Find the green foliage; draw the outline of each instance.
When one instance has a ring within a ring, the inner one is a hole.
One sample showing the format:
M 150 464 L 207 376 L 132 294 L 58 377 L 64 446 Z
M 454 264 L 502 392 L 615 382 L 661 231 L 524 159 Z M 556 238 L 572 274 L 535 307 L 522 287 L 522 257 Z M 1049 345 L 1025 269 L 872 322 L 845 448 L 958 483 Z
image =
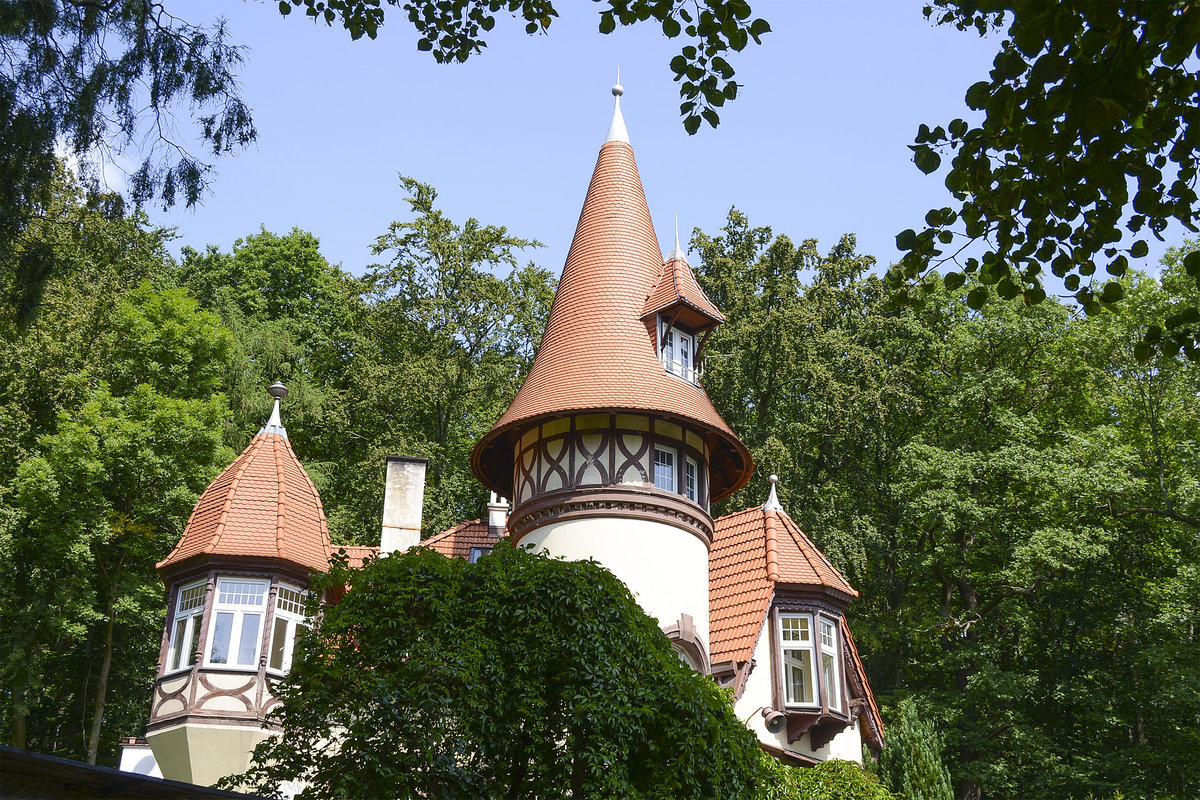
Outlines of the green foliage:
M 887 746 L 880 757 L 880 770 L 888 787 L 904 800 L 955 800 L 949 774 L 940 755 L 945 742 L 931 720 L 919 713 L 915 702 L 910 698 L 904 698 L 895 709 L 898 717 L 889 724 Z
M 735 71 L 728 59 L 772 30 L 767 20 L 754 17 L 748 0 L 705 0 L 693 4 L 644 0 L 606 0 L 599 12 L 599 33 L 608 34 L 620 27 L 655 21 L 667 38 L 686 37 L 687 43 L 669 63 L 676 82 L 680 82 L 681 113 L 686 131 L 694 135 L 704 121 L 714 128 L 719 124 L 718 108 L 737 97 L 738 84 L 734 80 Z M 430 53 L 438 63 L 462 63 L 488 45 L 484 35 L 495 27 L 497 13 L 508 12 L 531 35 L 548 33 L 557 12 L 552 0 L 420 0 L 387 0 L 387 5 L 399 7 L 418 33 L 417 50 Z M 387 12 L 380 0 L 279 0 L 279 11 L 286 16 L 295 8 L 303 8 L 307 16 L 332 25 L 338 20 L 355 41 L 365 34 L 374 40 Z
M 759 800 L 890 800 L 895 796 L 878 782 L 876 778 L 856 763 L 836 759 L 824 762 L 812 767 L 800 768 L 786 765 L 764 753 L 761 757 L 767 776 L 759 795 Z
M 118 735 L 138 730 L 143 723 L 162 622 L 162 587 L 153 568 L 176 541 L 197 494 L 232 454 L 219 441 L 227 403 L 219 391 L 233 341 L 215 316 L 201 310 L 185 291 L 167 287 L 170 269 L 159 232 L 145 230 L 139 217 L 122 217 L 87 202 L 70 177 L 59 171 L 43 214 L 15 240 L 16 253 L 41 253 L 54 267 L 33 286 L 8 273 L 0 322 L 0 571 L 0 675 L 5 701 L 0 733 L 16 745 L 94 761 L 114 757 Z
M 374 441 L 358 452 L 372 485 L 360 489 L 377 499 L 383 482 L 378 477 L 385 453 L 401 452 L 430 458 L 424 524 L 428 533 L 444 529 L 482 512 L 483 496 L 469 467 L 470 450 L 506 408 L 531 364 L 553 296 L 554 282 L 550 273 L 531 264 L 519 268 L 516 253 L 541 243 L 511 236 L 503 226 L 484 225 L 472 218 L 461 224 L 448 220 L 436 206 L 437 193 L 432 187 L 402 176 L 413 219 L 394 222 L 376 243 L 372 251 L 388 261 L 370 268 L 363 283 L 367 309 L 361 320 L 352 373 L 358 392 L 356 414 L 359 431 L 377 431 Z M 381 500 L 370 509 L 375 520 Z
M 1200 300 L 1186 267 L 1193 244 L 1169 254 L 1160 281 L 1133 273 L 1123 278 L 1122 313 L 1076 318 L 1058 301 L 1031 305 L 975 303 L 976 279 L 928 283 L 919 306 L 887 309 L 885 290 L 842 245 L 825 258 L 808 242 L 798 247 L 735 214 L 721 236 L 693 238 L 702 255 L 699 278 L 730 319 L 706 347 L 704 383 L 724 416 L 751 447 L 760 473 L 779 472 L 781 502 L 861 592 L 850 620 L 874 688 L 881 697 L 912 696 L 944 726 L 948 747 L 944 754 L 959 796 L 1047 797 L 1124 792 L 1137 796 L 1183 796 L 1200 778 L 1194 760 L 1197 680 L 1189 666 L 1200 661 L 1197 561 L 1200 368 L 1180 355 L 1140 352 L 1144 329 Z M 767 487 L 754 481 L 731 506 L 761 504 Z
M 76 155 L 88 157 L 107 147 L 119 151 L 137 144 L 146 149 L 144 161 L 130 178 L 132 198 L 139 203 L 156 199 L 169 206 L 180 196 L 190 208 L 204 191 L 208 166 L 162 134 L 161 117 L 180 105 L 188 107 L 205 145 L 216 156 L 246 144 L 256 136 L 248 110 L 238 97 L 234 73 L 241 60 L 241 50 L 227 41 L 222 23 L 208 28 L 190 25 L 169 13 L 162 5 L 130 0 L 101 3 L 49 0 L 35 3 L 4 3 L 0 8 L 0 45 L 6 55 L 0 74 L 0 103 L 6 123 L 0 126 L 0 173 L 15 178 L 0 195 L 0 219 L 27 220 L 37 201 L 48 198 L 47 186 L 53 172 L 53 143 L 61 141 Z
M 621 582 L 594 562 L 561 562 L 499 544 L 492 554 L 472 565 L 422 548 L 376 560 L 358 572 L 336 566 L 319 584 L 329 591 L 351 586 L 339 603 L 326 607 L 313 632 L 301 641 L 299 658 L 280 688 L 284 702 L 276 717 L 284 732 L 258 746 L 250 772 L 229 782 L 271 793 L 284 781 L 303 781 L 305 798 L 409 796 L 438 797 L 753 797 L 762 771 L 757 742 L 734 715 L 728 698 L 711 680 L 684 667 L 654 621 L 645 615 Z
M 1045 297 L 1043 272 L 1048 266 L 1090 315 L 1121 302 L 1130 261 L 1147 255 L 1146 234 L 1159 237 L 1172 220 L 1197 232 L 1197 106 L 1200 102 L 1200 77 L 1196 70 L 1200 8 L 1187 0 L 1052 3 L 934 0 L 924 8 L 928 19 L 984 34 L 994 27 L 1007 27 L 990 76 L 967 89 L 966 104 L 985 115 L 977 128 L 958 118 L 945 127 L 920 126 L 913 148 L 917 167 L 927 173 L 938 170 L 942 155 L 954 154 L 945 182 L 957 205 L 929 211 L 922 231 L 907 230 L 897 237 L 897 246 L 907 252 L 887 277 L 894 288 L 932 279 L 931 269 L 955 269 L 980 281 L 971 307 L 979 308 L 989 295 L 984 285 L 1006 300 L 1021 295 L 1026 303 L 1041 303 Z M 1200 311 L 1192 305 L 1169 321 L 1150 319 L 1143 340 L 1143 361 L 1156 347 L 1200 361 Z M 985 242 L 981 256 L 959 260 L 966 242 Z M 1200 287 L 1200 255 L 1187 263 L 1187 273 Z M 898 298 L 911 302 L 921 297 L 916 287 L 906 288 Z

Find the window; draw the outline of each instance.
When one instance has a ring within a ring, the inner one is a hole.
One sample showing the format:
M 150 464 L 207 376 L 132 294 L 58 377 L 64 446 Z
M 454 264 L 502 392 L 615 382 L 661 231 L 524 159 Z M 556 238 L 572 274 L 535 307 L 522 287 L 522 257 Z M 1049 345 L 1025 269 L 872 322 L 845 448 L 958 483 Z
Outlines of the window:
M 669 323 L 663 319 L 660 323 L 661 359 L 667 371 L 693 383 L 696 379 L 694 365 L 695 343 L 694 336 L 673 327 L 668 331 Z
M 190 666 L 199 645 L 199 638 L 205 598 L 205 582 L 199 582 L 180 588 L 178 597 L 166 667 L 164 671 L 174 671 Z
M 473 546 L 469 548 L 468 563 L 477 563 L 480 558 L 491 553 L 493 548 L 489 546 Z
M 667 450 L 654 448 L 654 483 L 657 488 L 670 492 L 676 492 L 675 461 L 675 454 Z
M 832 621 L 822 618 L 818 621 L 820 625 L 823 681 L 828 698 L 828 707 L 834 710 L 841 710 L 840 676 L 838 666 L 838 656 L 835 624 Z
M 685 494 L 688 500 L 698 503 L 698 470 L 697 463 L 693 458 L 687 457 L 685 467 Z
M 814 663 L 814 644 L 812 634 L 812 618 L 805 614 L 781 614 L 779 619 L 782 660 L 782 672 L 785 704 L 790 705 L 813 705 L 817 703 L 817 696 Z
M 261 648 L 261 630 L 268 583 L 263 580 L 228 578 L 219 578 L 208 649 L 208 664 L 247 667 L 256 666 Z
M 272 670 L 287 672 L 291 667 L 296 636 L 298 628 L 307 627 L 307 619 L 304 615 L 306 595 L 301 589 L 283 584 L 278 586 L 271 644 L 269 652 L 268 667 Z

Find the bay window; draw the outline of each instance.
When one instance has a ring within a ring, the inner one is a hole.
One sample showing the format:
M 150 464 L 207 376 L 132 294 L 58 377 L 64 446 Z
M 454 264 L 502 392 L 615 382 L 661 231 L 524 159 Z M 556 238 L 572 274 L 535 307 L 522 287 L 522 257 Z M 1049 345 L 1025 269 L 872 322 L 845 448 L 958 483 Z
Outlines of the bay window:
M 268 585 L 268 581 L 240 578 L 217 578 L 217 595 L 213 605 L 213 617 L 208 649 L 207 664 L 237 667 L 253 667 L 257 665 L 261 647 L 262 622 L 264 617 Z
M 824 618 L 819 619 L 820 628 L 823 682 L 830 709 L 841 710 L 840 672 L 836 638 L 836 628 L 833 622 Z
M 818 704 L 815 670 L 814 665 L 815 657 L 812 633 L 812 619 L 809 614 L 780 614 L 779 621 L 784 697 L 787 706 Z
M 278 588 L 273 623 L 273 629 L 268 661 L 268 669 L 286 673 L 291 668 L 296 637 L 299 628 L 308 628 L 305 613 L 305 592 L 297 587 L 280 584 Z
M 199 638 L 205 601 L 206 584 L 202 581 L 179 588 L 178 596 L 165 671 L 173 671 L 189 667 L 199 646 Z

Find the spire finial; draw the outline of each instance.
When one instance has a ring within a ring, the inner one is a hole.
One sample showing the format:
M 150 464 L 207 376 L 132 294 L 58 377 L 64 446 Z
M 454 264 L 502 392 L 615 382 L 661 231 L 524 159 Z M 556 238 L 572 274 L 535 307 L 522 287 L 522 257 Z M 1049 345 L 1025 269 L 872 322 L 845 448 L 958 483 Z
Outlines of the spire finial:
M 624 92 L 623 87 L 620 82 L 620 72 L 618 66 L 617 83 L 613 85 L 611 90 L 615 100 L 614 112 L 606 140 L 606 143 L 616 141 L 629 143 L 628 133 L 622 115 L 620 105 L 620 99 Z
M 678 214 L 675 214 L 675 240 L 674 247 L 667 256 L 666 261 L 669 262 L 676 259 L 686 262 L 686 256 L 681 247 L 679 237 Z
M 274 397 L 273 410 L 266 424 L 260 429 L 259 434 L 275 434 L 286 437 L 287 433 L 281 421 L 280 410 L 280 401 L 290 392 L 282 382 L 277 381 L 266 390 Z
M 778 476 L 772 473 L 768 478 L 770 485 L 770 490 L 768 500 L 762 507 L 764 511 L 784 511 L 784 510 L 777 497 L 776 485 L 778 481 Z

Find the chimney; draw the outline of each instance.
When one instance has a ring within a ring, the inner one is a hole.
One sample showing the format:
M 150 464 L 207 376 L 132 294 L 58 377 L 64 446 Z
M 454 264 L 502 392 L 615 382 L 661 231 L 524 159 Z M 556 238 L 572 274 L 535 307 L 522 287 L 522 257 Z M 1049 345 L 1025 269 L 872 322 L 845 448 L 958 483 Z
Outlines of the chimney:
M 500 538 L 504 536 L 507 523 L 508 509 L 508 502 L 503 498 L 499 498 L 495 492 L 491 492 L 488 508 L 488 536 L 494 538 Z
M 405 551 L 419 543 L 421 536 L 423 498 L 427 459 L 396 456 L 387 456 L 386 461 L 385 491 L 380 549 L 381 555 Z

